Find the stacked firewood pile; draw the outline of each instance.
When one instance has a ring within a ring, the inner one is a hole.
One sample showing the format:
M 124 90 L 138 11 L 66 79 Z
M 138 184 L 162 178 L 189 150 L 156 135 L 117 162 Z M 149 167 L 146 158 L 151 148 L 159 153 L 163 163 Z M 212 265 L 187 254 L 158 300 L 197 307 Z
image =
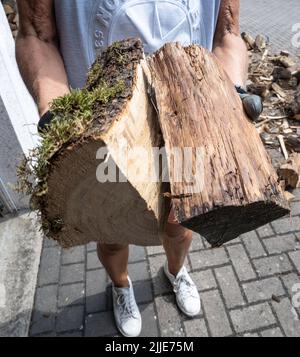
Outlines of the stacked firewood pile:
M 271 156 L 280 178 L 285 189 L 295 188 L 300 186 L 300 79 L 300 65 L 296 63 L 287 51 L 282 51 L 276 55 L 273 54 L 267 40 L 262 35 L 258 35 L 254 40 L 249 34 L 243 33 L 242 36 L 246 43 L 249 51 L 250 60 L 249 73 L 249 79 L 247 83 L 247 87 L 248 91 L 261 96 L 264 101 L 264 111 L 261 116 L 255 124 L 265 145 Z
M 18 13 L 17 13 L 15 1 L 2 1 L 5 13 L 7 17 L 14 39 L 16 38 L 18 32 L 19 22 Z

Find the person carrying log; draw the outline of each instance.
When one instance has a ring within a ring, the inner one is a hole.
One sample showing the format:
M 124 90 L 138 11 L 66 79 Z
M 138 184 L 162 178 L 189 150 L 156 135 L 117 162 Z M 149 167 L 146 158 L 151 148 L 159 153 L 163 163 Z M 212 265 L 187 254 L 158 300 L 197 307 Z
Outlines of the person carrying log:
M 252 119 L 256 119 L 262 111 L 262 103 L 259 97 L 248 94 L 245 90 L 248 62 L 247 51 L 244 42 L 240 36 L 239 19 L 240 2 L 236 0 L 122 0 L 73 0 L 18 0 L 20 20 L 20 28 L 16 43 L 17 59 L 21 73 L 26 84 L 37 103 L 41 119 L 39 125 L 41 131 L 51 124 L 52 115 L 49 109 L 50 103 L 58 97 L 68 94 L 71 88 L 82 88 L 85 84 L 87 72 L 98 54 L 115 41 L 133 37 L 140 38 L 144 44 L 146 53 L 152 53 L 168 42 L 179 42 L 185 45 L 198 44 L 213 52 L 229 76 L 241 97 L 247 115 Z M 142 324 L 140 312 L 136 303 L 132 283 L 128 274 L 128 266 L 129 245 L 98 243 L 98 257 L 111 278 L 113 286 L 113 305 L 116 324 L 121 333 L 125 336 L 134 337 L 140 334 Z M 177 223 L 171 210 L 163 241 L 166 257 L 164 271 L 173 287 L 179 309 L 189 317 L 199 314 L 201 307 L 200 298 L 196 287 L 184 265 L 192 240 L 192 232 Z

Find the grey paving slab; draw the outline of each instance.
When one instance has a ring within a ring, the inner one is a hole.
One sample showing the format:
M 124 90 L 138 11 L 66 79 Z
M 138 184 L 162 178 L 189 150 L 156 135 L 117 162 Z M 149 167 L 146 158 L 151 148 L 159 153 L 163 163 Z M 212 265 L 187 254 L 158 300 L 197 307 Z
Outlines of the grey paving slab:
M 10 216 L 6 219 L 0 219 L 0 336 L 20 337 L 27 336 L 30 326 L 30 320 L 34 303 L 34 297 L 39 267 L 42 244 L 42 237 L 41 232 L 36 229 L 37 223 L 37 218 L 35 214 L 28 214 L 28 212 L 24 212 L 17 216 Z M 48 268 L 47 263 L 43 267 Z M 57 280 L 55 275 L 52 279 Z
M 203 291 L 215 288 L 217 287 L 216 279 L 215 278 L 212 270 L 210 269 L 202 271 L 195 271 L 191 273 L 191 276 L 193 280 L 197 286 L 199 290 L 199 291 Z
M 282 236 L 278 236 L 271 238 L 266 239 L 265 238 L 264 243 L 269 254 L 279 254 L 283 252 L 290 251 L 298 249 L 300 249 L 300 242 L 297 241 L 296 238 L 295 234 L 289 234 L 287 235 Z
M 84 304 L 85 303 L 84 299 L 85 295 L 85 292 L 84 283 L 75 283 L 73 284 L 60 286 L 59 288 L 58 301 L 58 306 L 60 307 L 70 305 L 80 304 Z
M 300 221 L 299 217 L 288 217 L 272 222 L 272 226 L 273 226 L 276 233 L 279 234 L 284 234 L 290 232 L 296 231 L 300 231 Z
M 132 246 L 130 250 L 129 259 L 129 263 L 134 263 L 138 261 L 145 261 L 146 259 L 146 252 L 144 247 L 134 246 Z
M 168 280 L 167 280 L 163 271 L 162 267 L 165 262 L 166 258 L 163 254 L 158 256 L 150 256 L 149 259 L 150 269 L 154 290 L 154 294 L 157 295 L 168 293 L 171 291 L 171 285 Z
M 149 304 L 142 304 L 141 303 L 140 308 L 142 319 L 142 330 L 140 336 L 143 337 L 157 337 L 161 334 L 160 333 L 158 325 L 158 319 L 155 311 L 155 307 L 153 302 Z
M 216 337 L 221 337 L 228 336 L 232 334 L 232 329 L 230 325 L 224 304 L 221 298 L 220 292 L 217 290 L 212 290 L 214 291 L 209 291 L 202 293 L 202 300 L 205 316 L 208 322 L 208 326 L 210 331 L 211 336 Z M 222 323 L 219 322 L 222 321 Z
M 300 250 L 295 252 L 290 252 L 289 255 L 299 273 L 300 273 Z
M 73 248 L 69 249 L 66 249 L 62 250 L 62 264 L 66 264 L 79 263 L 84 262 L 85 258 L 85 248 L 84 246 L 81 246 Z
M 268 225 L 265 225 L 257 229 L 256 231 L 259 236 L 259 237 L 263 238 L 270 237 L 275 235 L 275 233 L 273 229 L 270 224 L 266 224 Z
M 256 275 L 250 261 L 244 248 L 243 245 L 239 244 L 234 246 L 227 247 L 228 252 L 232 263 L 238 276 L 238 277 L 241 281 L 246 280 L 248 280 L 256 278 Z
M 33 336 L 38 335 L 44 333 L 56 333 L 55 319 L 55 315 L 41 315 L 34 311 L 32 317 L 32 319 L 30 329 L 30 335 Z
M 231 311 L 230 314 L 236 333 L 257 329 L 274 324 L 276 320 L 270 307 L 267 303 L 259 304 Z
M 277 277 L 268 278 L 248 283 L 243 284 L 243 288 L 246 296 L 249 303 L 261 301 L 266 300 L 271 300 L 273 296 L 279 297 L 285 294 L 284 288 L 279 278 Z
M 85 333 L 84 333 L 86 337 L 93 337 L 110 336 L 114 336 L 118 335 L 118 332 L 114 322 L 113 315 L 114 314 L 110 311 L 106 312 L 99 313 L 91 314 L 90 314 L 86 317 L 85 324 Z
M 255 231 L 252 231 L 242 236 L 242 240 L 250 257 L 251 258 L 255 258 L 260 257 L 266 255 L 266 252 Z
M 272 256 L 253 260 L 253 263 L 256 269 L 256 271 L 260 277 L 273 276 L 271 275 L 278 274 L 288 272 L 292 270 L 292 266 L 286 255 L 282 254 L 280 255 Z
M 128 272 L 130 277 L 132 281 L 137 281 L 146 280 L 150 278 L 150 271 L 148 265 L 144 262 L 138 262 L 140 263 L 133 264 L 129 264 L 128 268 Z
M 61 252 L 60 248 L 56 247 L 53 247 L 49 248 L 43 249 L 41 257 L 40 266 L 40 273 L 38 279 L 38 285 L 41 286 L 48 284 L 56 284 L 59 282 L 60 266 L 60 258 Z
M 35 304 L 34 308 L 35 308 L 32 319 L 35 320 L 34 316 L 36 311 L 39 315 L 43 314 L 47 315 L 51 314 L 55 314 L 57 310 L 58 285 L 51 285 L 47 286 L 39 287 L 36 290 L 35 300 Z
M 283 335 L 280 329 L 279 328 L 275 328 L 273 329 L 268 329 L 261 332 L 262 337 L 269 337 L 267 338 L 274 337 L 283 337 Z
M 63 266 L 61 267 L 60 276 L 60 283 L 63 284 L 68 284 L 73 283 L 80 282 L 84 281 L 85 273 L 85 266 L 82 262 L 78 264 L 69 265 Z
M 173 295 L 165 295 L 167 296 L 159 297 L 155 298 L 155 304 L 157 312 L 158 320 L 162 337 L 180 337 L 184 336 L 184 332 L 180 314 L 175 304 L 175 300 Z
M 281 325 L 287 337 L 300 337 L 300 319 L 290 301 L 288 298 L 287 298 L 280 300 L 280 303 L 273 302 L 273 307 L 277 315 Z
M 192 268 L 193 269 L 200 269 L 206 267 L 210 267 L 222 265 L 227 263 L 228 262 L 228 258 L 225 250 L 222 246 L 221 248 L 219 248 L 204 250 L 190 253 L 190 257 Z
M 200 319 L 194 319 L 188 320 L 184 322 L 185 332 L 186 330 L 186 335 L 190 337 L 208 337 L 208 331 L 207 329 L 205 320 L 202 318 Z
M 104 269 L 89 271 L 86 274 L 86 309 L 87 313 L 92 313 L 101 311 L 105 311 L 107 308 L 109 296 L 108 297 L 107 282 L 107 277 L 106 273 Z
M 90 251 L 92 252 L 87 252 L 87 269 L 89 270 L 103 268 L 103 267 L 100 261 L 99 260 L 98 256 L 96 251 Z
M 143 303 L 152 302 L 154 297 L 152 285 L 152 281 L 150 280 L 146 280 L 142 281 L 138 281 L 134 283 L 134 288 L 136 299 L 139 304 Z
M 56 331 L 59 332 L 63 332 L 72 330 L 76 330 L 83 329 L 84 310 L 84 306 L 80 306 L 70 306 L 62 308 L 58 313 L 58 315 L 56 321 Z
M 235 308 L 233 307 L 244 305 L 245 303 L 238 281 L 231 266 L 226 266 L 215 269 L 215 274 L 225 301 L 225 303 L 228 308 Z
M 299 52 L 299 48 L 293 46 L 292 39 L 297 34 L 293 30 L 293 26 L 299 22 L 299 16 L 300 6 L 298 0 L 291 0 L 283 3 L 279 0 L 272 0 L 272 5 L 270 5 L 270 1 L 266 0 L 241 0 L 241 23 L 242 31 L 246 31 L 255 36 L 258 34 L 263 34 L 268 36 L 270 42 L 273 46 L 275 51 L 279 51 L 284 48 L 296 56 Z

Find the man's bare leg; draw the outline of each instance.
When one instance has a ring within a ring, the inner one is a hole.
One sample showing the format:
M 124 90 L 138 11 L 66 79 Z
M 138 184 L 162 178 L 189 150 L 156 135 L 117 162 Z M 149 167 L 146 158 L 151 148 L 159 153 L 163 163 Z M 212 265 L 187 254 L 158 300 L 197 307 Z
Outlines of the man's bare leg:
M 166 232 L 164 236 L 163 243 L 164 248 L 167 256 L 169 272 L 175 276 L 176 276 L 184 264 L 184 262 L 188 254 L 189 250 L 192 240 L 192 231 L 189 230 L 181 226 L 177 223 L 175 221 L 173 212 L 171 211 L 167 225 Z
M 196 316 L 201 311 L 201 303 L 199 294 L 197 288 L 184 265 L 185 260 L 188 254 L 192 239 L 192 232 L 176 223 L 172 209 L 169 217 L 163 242 L 167 257 L 167 261 L 164 267 L 164 271 L 166 276 L 172 285 L 176 297 L 176 301 L 179 308 L 184 314 L 190 317 Z
M 141 315 L 137 306 L 131 281 L 128 275 L 128 268 L 129 245 L 111 245 L 99 243 L 97 247 L 98 257 L 105 268 L 113 283 L 112 290 L 112 296 L 114 315 L 116 324 L 120 332 L 127 337 L 136 337 L 140 335 L 142 324 Z
M 103 265 L 115 286 L 120 288 L 129 286 L 128 279 L 128 267 L 129 245 L 116 245 L 118 244 L 111 245 L 98 243 L 97 250 L 98 255 L 99 259 Z

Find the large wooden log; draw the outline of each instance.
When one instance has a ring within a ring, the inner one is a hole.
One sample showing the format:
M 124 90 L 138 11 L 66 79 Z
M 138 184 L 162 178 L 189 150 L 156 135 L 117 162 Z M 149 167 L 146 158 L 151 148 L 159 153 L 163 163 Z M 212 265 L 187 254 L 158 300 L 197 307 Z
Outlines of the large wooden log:
M 179 44 L 167 44 L 147 61 L 149 65 L 145 67 L 153 99 L 156 104 L 167 153 L 171 187 L 171 195 L 176 220 L 183 225 L 203 235 L 213 246 L 217 246 L 238 236 L 243 233 L 254 229 L 287 214 L 289 210 L 288 205 L 278 184 L 276 173 L 257 132 L 253 125 L 244 114 L 241 101 L 231 81 L 213 54 L 197 46 L 183 47 Z M 185 160 L 182 160 L 184 151 L 188 153 Z M 188 169 L 184 176 L 184 168 Z
M 55 238 L 64 248 L 95 241 L 121 244 L 160 245 L 170 206 L 168 201 L 171 197 L 177 222 L 201 234 L 214 246 L 221 244 L 288 213 L 288 205 L 277 182 L 277 176 L 255 129 L 245 116 L 240 100 L 231 82 L 213 55 L 198 46 L 183 47 L 178 44 L 167 44 L 151 58 L 145 60 L 141 42 L 137 40 L 126 40 L 113 45 L 98 58 L 89 75 L 84 94 L 93 93 L 92 97 L 101 98 L 92 102 L 92 106 L 85 111 L 93 113 L 87 124 L 76 133 L 76 131 L 46 159 L 46 172 L 43 161 L 38 171 L 44 173 L 45 179 L 38 177 L 45 192 L 39 191 L 38 199 L 44 227 L 50 237 Z M 165 143 L 167 164 L 158 159 L 157 152 Z M 166 169 L 169 173 L 170 182 L 163 182 Z M 83 96 L 75 106 L 80 105 L 86 100 Z M 124 85 L 111 95 L 120 82 Z M 84 123 L 79 120 L 73 123 L 80 126 Z M 54 124 L 51 131 L 57 136 Z M 108 90 L 107 98 L 103 94 L 103 90 Z M 68 107 L 70 103 L 66 100 L 62 102 Z M 78 109 L 71 108 L 71 115 Z
M 125 85 L 119 94 L 107 103 L 101 103 L 92 108 L 94 112 L 92 122 L 82 134 L 66 143 L 49 161 L 50 170 L 47 180 L 47 194 L 43 199 L 43 203 L 41 208 L 43 224 L 48 231 L 48 235 L 56 240 L 64 247 L 70 247 L 96 241 L 112 244 L 120 244 L 157 245 L 161 244 L 160 237 L 163 231 L 168 212 L 163 194 L 166 190 L 161 180 L 149 180 L 147 169 L 155 167 L 155 157 L 154 148 L 162 146 L 162 139 L 156 113 L 148 95 L 141 64 L 144 57 L 142 45 L 139 40 L 128 40 L 113 45 L 98 58 L 91 71 L 86 87 L 88 91 L 93 91 L 105 82 L 109 87 L 121 82 Z M 130 156 L 137 148 L 142 148 L 148 157 Z M 146 179 L 141 178 L 141 172 L 146 174 Z M 105 173 L 111 177 L 106 181 Z M 130 179 L 123 183 L 125 177 Z

